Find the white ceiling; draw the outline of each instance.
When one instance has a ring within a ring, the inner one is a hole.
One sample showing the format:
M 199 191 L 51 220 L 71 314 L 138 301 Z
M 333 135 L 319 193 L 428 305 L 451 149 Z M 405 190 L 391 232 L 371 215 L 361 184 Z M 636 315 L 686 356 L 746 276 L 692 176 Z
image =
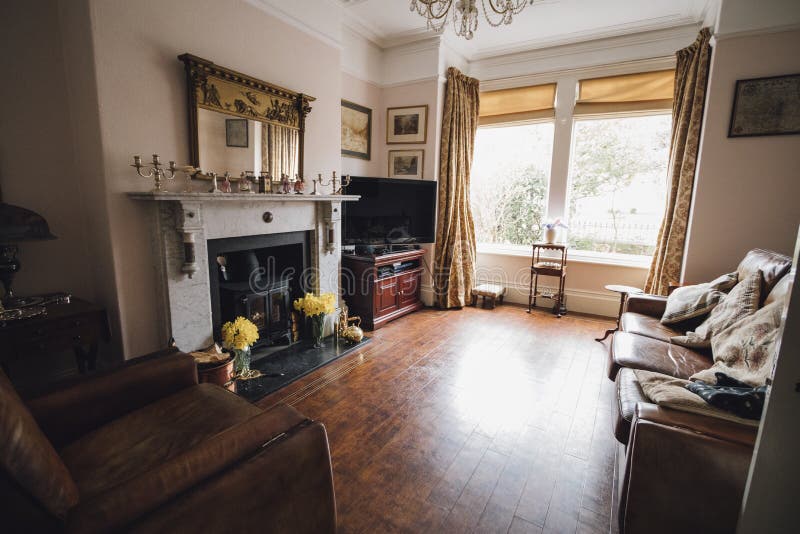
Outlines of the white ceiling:
M 707 10 L 716 5 L 716 0 L 537 0 L 516 17 L 510 26 L 490 27 L 481 13 L 475 37 L 470 41 L 455 36 L 452 30 L 452 22 L 448 21 L 447 38 L 465 55 L 474 58 L 531 49 L 697 23 L 703 20 Z M 343 7 L 343 21 L 353 29 L 383 47 L 409 42 L 434 33 L 426 29 L 425 18 L 409 10 L 410 0 L 337 0 Z

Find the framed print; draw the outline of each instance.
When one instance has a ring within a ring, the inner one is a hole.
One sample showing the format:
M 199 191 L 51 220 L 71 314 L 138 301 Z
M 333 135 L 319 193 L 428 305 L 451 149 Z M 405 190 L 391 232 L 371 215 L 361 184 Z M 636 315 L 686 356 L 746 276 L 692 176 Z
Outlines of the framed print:
M 428 105 L 420 105 L 420 106 L 389 108 L 387 110 L 387 144 L 402 144 L 425 143 L 427 131 L 427 117 Z
M 388 174 L 389 178 L 412 178 L 423 179 L 424 153 L 424 149 L 415 149 L 413 150 L 393 150 L 389 151 Z
M 249 146 L 248 133 L 248 119 L 225 119 L 226 129 L 226 146 L 231 147 L 237 147 L 246 148 Z
M 752 79 L 737 80 L 728 137 L 740 137 L 800 134 L 800 74 L 787 75 Z
M 372 113 L 371 109 L 342 99 L 341 104 L 341 153 L 343 156 L 363 159 L 367 160 L 371 160 L 371 145 Z

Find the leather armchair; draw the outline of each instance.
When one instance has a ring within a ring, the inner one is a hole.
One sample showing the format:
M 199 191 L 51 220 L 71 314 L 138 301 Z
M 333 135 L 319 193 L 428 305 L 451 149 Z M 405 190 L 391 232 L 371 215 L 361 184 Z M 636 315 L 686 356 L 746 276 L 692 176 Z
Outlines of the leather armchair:
M 283 404 L 264 411 L 221 387 L 198 383 L 193 357 L 177 352 L 136 359 L 115 370 L 83 378 L 23 402 L 0 370 L 0 507 L 3 511 L 2 528 L 3 532 L 165 532 L 253 532 L 335 532 L 335 504 L 328 442 L 324 427 Z

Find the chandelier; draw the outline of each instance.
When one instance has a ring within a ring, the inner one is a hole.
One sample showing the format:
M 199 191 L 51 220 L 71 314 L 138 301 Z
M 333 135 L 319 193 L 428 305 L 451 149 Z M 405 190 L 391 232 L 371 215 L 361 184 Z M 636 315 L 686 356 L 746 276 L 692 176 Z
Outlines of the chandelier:
M 437 32 L 441 32 L 446 24 L 452 8 L 452 18 L 455 34 L 469 40 L 473 37 L 478 25 L 478 0 L 410 0 L 410 11 L 415 11 L 427 19 L 427 27 Z M 514 15 L 518 14 L 528 5 L 533 4 L 534 0 L 479 0 L 484 12 L 484 17 L 490 26 L 495 27 L 511 23 Z

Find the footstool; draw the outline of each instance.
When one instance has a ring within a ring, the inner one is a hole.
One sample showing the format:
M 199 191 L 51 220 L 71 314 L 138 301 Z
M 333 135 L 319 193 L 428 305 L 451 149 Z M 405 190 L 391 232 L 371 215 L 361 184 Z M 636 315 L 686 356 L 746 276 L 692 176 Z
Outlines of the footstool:
M 501 305 L 502 304 L 506 288 L 500 285 L 492 284 L 481 284 L 474 288 L 473 288 L 471 293 L 472 297 L 471 305 L 475 307 L 478 297 L 482 297 L 482 307 L 486 308 L 486 299 L 489 298 L 491 303 L 491 309 L 494 309 L 497 299 Z

